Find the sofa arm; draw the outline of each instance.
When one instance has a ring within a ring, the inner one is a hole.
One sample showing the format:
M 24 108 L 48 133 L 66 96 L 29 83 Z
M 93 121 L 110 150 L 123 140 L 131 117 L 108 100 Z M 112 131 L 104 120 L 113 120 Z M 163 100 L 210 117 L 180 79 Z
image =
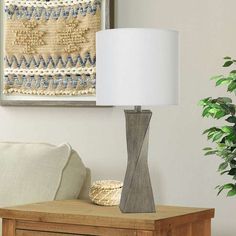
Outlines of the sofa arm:
M 85 180 L 80 193 L 78 198 L 82 200 L 89 200 L 89 192 L 91 185 L 91 170 L 87 168 L 86 171 L 86 175 Z

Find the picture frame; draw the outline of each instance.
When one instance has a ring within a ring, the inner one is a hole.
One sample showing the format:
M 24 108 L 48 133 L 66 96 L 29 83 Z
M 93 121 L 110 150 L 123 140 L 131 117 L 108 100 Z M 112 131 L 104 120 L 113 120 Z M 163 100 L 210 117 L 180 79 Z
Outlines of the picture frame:
M 18 95 L 13 94 L 13 95 L 9 94 L 5 95 L 4 92 L 4 82 L 5 70 L 4 63 L 5 57 L 4 53 L 5 49 L 4 34 L 5 30 L 1 27 L 1 42 L 1 66 L 0 101 L 0 106 L 40 106 L 63 107 L 96 107 L 96 95 L 92 95 L 86 96 L 88 95 L 78 96 L 56 96 L 58 95 L 52 96 L 33 95 L 25 94 L 27 95 L 22 94 Z M 101 29 L 107 29 L 114 28 L 114 0 L 101 0 Z M 5 14 L 3 14 L 5 6 L 4 5 L 4 1 L 1 1 L 1 26 L 5 26 Z M 80 0 L 83 1 L 88 1 L 86 0 Z M 9 0 L 4 0 L 7 1 Z

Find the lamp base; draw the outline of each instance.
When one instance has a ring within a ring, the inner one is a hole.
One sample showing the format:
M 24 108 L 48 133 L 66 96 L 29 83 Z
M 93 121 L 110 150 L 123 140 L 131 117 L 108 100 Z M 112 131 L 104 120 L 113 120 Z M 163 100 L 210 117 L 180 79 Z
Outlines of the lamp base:
M 149 128 L 152 112 L 148 110 L 146 111 L 131 111 L 125 110 L 126 122 L 126 134 L 127 138 L 128 160 L 127 168 L 122 192 L 121 196 L 120 207 L 121 212 L 126 213 L 151 213 L 156 212 L 155 207 L 153 193 L 150 178 L 147 159 L 148 155 L 148 148 Z

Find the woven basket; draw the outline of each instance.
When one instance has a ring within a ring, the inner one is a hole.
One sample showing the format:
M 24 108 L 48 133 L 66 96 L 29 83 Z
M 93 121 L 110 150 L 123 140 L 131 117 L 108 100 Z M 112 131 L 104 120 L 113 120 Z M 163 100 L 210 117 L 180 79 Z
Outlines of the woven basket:
M 120 201 L 121 193 L 123 185 L 123 183 L 119 181 L 109 180 L 105 180 L 101 181 L 97 181 L 93 183 L 90 189 L 89 196 L 92 202 L 98 205 L 107 206 L 112 206 L 119 205 Z

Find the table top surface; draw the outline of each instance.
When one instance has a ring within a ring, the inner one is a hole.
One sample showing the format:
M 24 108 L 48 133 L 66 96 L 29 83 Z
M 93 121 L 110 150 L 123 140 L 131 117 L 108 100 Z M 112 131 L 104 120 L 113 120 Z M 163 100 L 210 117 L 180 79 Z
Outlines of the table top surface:
M 125 214 L 120 212 L 119 207 L 106 207 L 94 205 L 87 201 L 75 200 L 66 200 L 64 201 L 56 201 L 40 203 L 4 208 L 0 209 L 0 217 L 2 218 L 22 220 L 26 221 L 28 220 L 33 221 L 57 223 L 73 224 L 102 226 L 105 227 L 118 227 L 130 228 L 155 229 L 161 225 L 164 224 L 176 223 L 185 221 L 187 223 L 192 221 L 193 222 L 199 220 L 209 219 L 214 217 L 214 209 L 193 208 L 185 207 L 159 206 L 156 207 L 156 213 Z

